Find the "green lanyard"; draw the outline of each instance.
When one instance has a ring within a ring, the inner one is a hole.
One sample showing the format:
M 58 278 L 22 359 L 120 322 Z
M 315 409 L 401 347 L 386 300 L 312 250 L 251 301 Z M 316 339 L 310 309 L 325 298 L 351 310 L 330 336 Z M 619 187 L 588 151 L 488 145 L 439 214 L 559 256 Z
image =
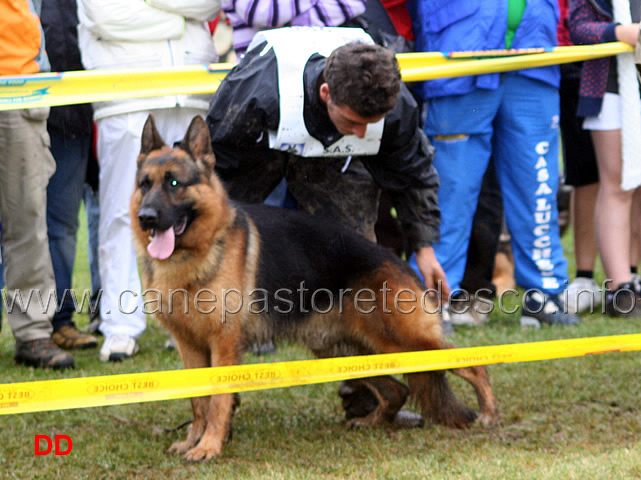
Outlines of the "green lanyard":
M 505 43 L 507 50 L 511 47 L 516 31 L 521 21 L 526 6 L 527 0 L 508 0 L 507 28 L 505 38 Z

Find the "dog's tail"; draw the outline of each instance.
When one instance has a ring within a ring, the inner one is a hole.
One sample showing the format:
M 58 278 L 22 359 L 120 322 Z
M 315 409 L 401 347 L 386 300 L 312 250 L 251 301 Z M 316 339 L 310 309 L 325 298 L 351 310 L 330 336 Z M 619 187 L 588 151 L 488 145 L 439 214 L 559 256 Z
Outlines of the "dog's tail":
M 447 379 L 445 371 L 434 371 L 418 373 L 407 374 L 406 378 L 410 388 L 410 395 L 413 403 L 419 407 L 424 418 L 429 420 L 433 423 L 455 428 L 465 428 L 471 425 L 477 418 L 477 414 L 474 410 L 458 400 L 451 389 Z

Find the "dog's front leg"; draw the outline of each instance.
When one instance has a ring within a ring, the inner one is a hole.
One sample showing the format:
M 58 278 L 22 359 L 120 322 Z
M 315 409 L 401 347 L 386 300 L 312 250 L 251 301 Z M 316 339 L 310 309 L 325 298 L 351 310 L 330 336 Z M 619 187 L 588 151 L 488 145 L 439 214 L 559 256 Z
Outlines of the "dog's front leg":
M 167 451 L 167 454 L 179 453 L 183 454 L 196 445 L 198 441 L 202 436 L 206 428 L 206 413 L 209 409 L 208 403 L 211 397 L 197 397 L 190 399 L 191 401 L 194 418 L 187 437 L 184 441 L 179 441 L 172 444 Z
M 206 397 L 208 401 L 205 406 L 206 411 L 203 412 L 205 417 L 205 428 L 198 443 L 185 454 L 185 459 L 189 461 L 206 461 L 221 453 L 223 443 L 229 432 L 233 410 L 234 398 L 232 394 L 222 394 Z M 211 366 L 217 366 L 236 365 L 240 363 L 240 345 L 238 341 L 240 337 L 238 333 L 234 334 L 228 330 L 215 337 L 211 350 Z
M 184 458 L 188 461 L 196 462 L 201 461 L 206 461 L 220 454 L 224 440 L 229 429 L 232 414 L 233 394 L 222 394 L 207 397 L 209 414 L 206 423 L 205 429 L 196 446 L 192 448 L 185 454 Z
M 192 409 L 194 418 L 186 440 L 173 443 L 167 451 L 168 454 L 175 453 L 179 453 L 183 454 L 195 446 L 205 432 L 209 407 L 210 397 L 196 397 L 191 399 Z M 201 350 L 195 349 L 190 343 L 184 342 L 180 335 L 175 334 L 178 349 L 185 368 L 204 368 L 210 366 L 210 357 L 209 352 Z

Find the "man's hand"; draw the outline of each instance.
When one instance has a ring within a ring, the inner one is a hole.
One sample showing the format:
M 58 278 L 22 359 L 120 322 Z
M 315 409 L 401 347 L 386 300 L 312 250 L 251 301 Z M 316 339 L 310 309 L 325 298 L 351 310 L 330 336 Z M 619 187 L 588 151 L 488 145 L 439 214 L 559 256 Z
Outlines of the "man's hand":
M 639 30 L 640 26 L 639 23 L 632 23 L 634 24 L 622 25 L 617 25 L 615 28 L 615 33 L 617 40 L 630 44 L 632 46 L 636 46 L 639 35 Z
M 427 288 L 437 290 L 440 282 L 442 295 L 441 302 L 449 297 L 450 292 L 450 288 L 443 270 L 435 255 L 433 246 L 420 248 L 416 253 L 416 262 L 419 269 L 424 278 L 425 282 Z

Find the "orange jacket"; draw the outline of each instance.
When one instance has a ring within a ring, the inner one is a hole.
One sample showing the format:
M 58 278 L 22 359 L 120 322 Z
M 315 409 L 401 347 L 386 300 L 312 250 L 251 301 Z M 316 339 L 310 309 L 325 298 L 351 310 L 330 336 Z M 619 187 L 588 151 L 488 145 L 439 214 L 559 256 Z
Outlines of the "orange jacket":
M 42 39 L 39 19 L 30 9 L 28 0 L 9 0 L 0 2 L 0 74 L 28 74 L 40 72 L 40 68 L 36 60 L 40 52 Z

